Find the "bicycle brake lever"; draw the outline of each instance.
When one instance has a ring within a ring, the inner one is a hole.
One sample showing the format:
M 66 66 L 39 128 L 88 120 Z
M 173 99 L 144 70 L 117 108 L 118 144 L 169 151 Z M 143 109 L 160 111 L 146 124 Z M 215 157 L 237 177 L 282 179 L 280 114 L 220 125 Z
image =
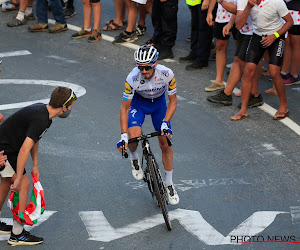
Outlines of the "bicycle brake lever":
M 122 155 L 124 158 L 128 158 L 128 153 L 124 150 L 125 146 L 125 142 L 123 139 L 122 144 Z
M 168 134 L 168 130 L 166 129 L 164 130 L 163 130 L 165 137 L 166 135 L 168 145 L 171 147 L 172 145 L 172 141 L 169 135 Z

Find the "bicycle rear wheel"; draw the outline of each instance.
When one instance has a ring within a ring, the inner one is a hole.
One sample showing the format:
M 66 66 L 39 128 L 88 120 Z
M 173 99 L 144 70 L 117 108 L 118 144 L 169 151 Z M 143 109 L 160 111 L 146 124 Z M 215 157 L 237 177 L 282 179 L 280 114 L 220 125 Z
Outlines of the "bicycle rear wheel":
M 159 173 L 158 172 L 158 167 L 153 157 L 154 156 L 149 155 L 147 158 L 147 162 L 152 179 L 153 183 L 153 187 L 155 194 L 157 200 L 162 212 L 165 222 L 166 225 L 169 231 L 171 231 L 172 227 L 170 219 L 168 215 L 167 201 L 166 196 L 166 191 L 164 186 L 163 181 Z

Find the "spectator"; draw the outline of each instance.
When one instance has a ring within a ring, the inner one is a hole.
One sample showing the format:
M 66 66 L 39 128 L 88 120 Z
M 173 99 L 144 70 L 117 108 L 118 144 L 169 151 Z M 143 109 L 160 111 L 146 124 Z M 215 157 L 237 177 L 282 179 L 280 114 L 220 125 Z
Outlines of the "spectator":
M 235 15 L 231 15 L 233 14 L 225 9 L 230 8 L 234 5 L 228 5 L 229 2 L 235 2 L 235 0 L 229 0 L 225 1 L 221 0 L 218 0 L 218 6 L 216 19 L 214 25 L 214 31 L 213 35 L 216 39 L 216 45 L 217 49 L 216 54 L 216 78 L 209 87 L 205 87 L 205 91 L 210 92 L 226 88 L 224 85 L 223 78 L 224 72 L 227 61 L 227 49 L 231 30 L 233 34 L 234 40 L 236 40 L 237 31 L 235 27 L 234 28 Z M 211 17 L 209 14 L 207 22 L 210 23 L 212 22 Z M 216 0 L 211 0 L 211 4 L 216 3 Z M 223 31 L 224 28 L 224 33 Z
M 213 21 L 215 14 L 215 5 L 211 5 L 208 0 L 200 1 L 202 0 L 195 1 L 187 0 L 186 3 L 190 6 L 192 17 L 192 25 L 190 53 L 185 57 L 178 58 L 181 63 L 192 63 L 188 65 L 187 64 L 186 69 L 190 71 L 193 70 L 201 69 L 208 66 L 208 61 L 210 54 L 212 43 L 212 37 L 213 39 L 212 30 Z M 211 15 L 210 21 L 212 21 L 209 25 L 206 20 L 209 15 Z
M 69 18 L 74 16 L 76 13 L 74 6 L 74 0 L 68 0 L 67 3 L 66 9 L 64 10 L 65 18 Z
M 280 67 L 282 60 L 284 49 L 284 33 L 292 27 L 293 21 L 283 0 L 271 0 L 267 1 L 255 0 L 242 0 L 238 2 L 236 25 L 239 30 L 246 22 L 249 14 L 252 20 L 254 32 L 247 50 L 245 71 L 243 76 L 242 87 L 242 101 L 241 110 L 235 115 L 230 118 L 234 121 L 240 120 L 249 116 L 247 113 L 247 107 L 250 95 L 251 85 L 251 80 L 253 77 L 258 63 L 262 58 L 267 49 L 269 52 L 269 69 L 271 77 L 279 95 L 280 101 L 280 106 L 273 119 L 277 120 L 285 118 L 288 114 L 288 108 L 286 99 L 285 88 L 283 81 L 280 75 Z M 287 22 L 283 24 L 281 19 L 282 18 Z
M 154 29 L 154 33 L 152 39 L 155 45 L 159 51 L 159 55 L 158 60 L 161 60 L 174 57 L 172 49 L 175 44 L 177 33 L 177 20 L 178 4 L 178 0 L 153 0 L 152 15 L 152 22 Z
M 19 26 L 24 24 L 29 20 L 34 20 L 35 18 L 32 11 L 33 0 L 20 0 L 20 5 L 18 13 L 15 19 L 13 19 L 13 21 L 7 23 L 7 26 L 10 27 L 14 27 Z
M 139 38 L 138 37 L 136 33 L 136 21 L 138 13 L 137 1 L 138 2 L 144 4 L 146 4 L 147 0 L 125 0 L 127 10 L 128 20 L 128 24 L 125 30 L 126 31 L 121 32 L 118 36 L 116 36 L 113 42 L 113 44 L 117 45 L 125 43 L 130 43 L 135 41 Z
M 39 179 L 40 175 L 38 163 L 38 157 L 39 141 L 43 135 L 51 125 L 53 117 L 59 117 L 64 118 L 69 115 L 77 98 L 72 89 L 64 87 L 58 87 L 52 92 L 49 104 L 47 105 L 40 103 L 33 104 L 18 111 L 9 117 L 0 127 L 0 151 L 4 150 L 7 156 L 6 166 L 0 173 L 1 177 L 0 194 L 0 211 L 1 211 L 10 188 L 14 192 L 19 192 L 19 211 L 24 213 L 30 184 L 25 168 L 25 166 L 30 154 L 32 159 L 33 166 L 32 171 L 35 176 Z M 35 245 L 43 242 L 43 238 L 32 235 L 24 229 L 24 225 L 20 224 L 17 220 L 14 220 L 12 228 L 4 223 L 0 223 L 0 232 L 10 234 L 8 243 L 12 245 Z
M 107 24 L 103 27 L 103 31 L 119 30 L 123 28 L 123 25 L 127 24 L 127 22 L 125 18 L 125 9 L 124 0 L 114 0 L 115 16 L 115 18 L 105 23 Z
M 253 33 L 252 21 L 249 16 L 244 26 L 238 31 L 237 40 L 237 44 L 234 58 L 234 62 L 231 68 L 226 87 L 216 95 L 210 96 L 206 99 L 209 101 L 215 103 L 219 103 L 227 106 L 232 105 L 232 93 L 237 84 L 240 82 L 245 66 L 245 58 L 248 45 Z M 253 79 L 250 98 L 248 104 L 248 108 L 260 106 L 263 104 L 263 99 L 258 90 L 258 83 L 261 75 L 262 67 L 262 59 L 257 68 Z M 223 6 L 228 10 L 234 14 L 236 14 L 237 10 L 236 4 L 231 3 L 227 3 Z M 228 32 L 228 29 L 225 31 Z
M 48 1 L 46 0 L 38 0 L 36 6 L 37 23 L 34 25 L 29 27 L 30 32 L 35 32 L 48 31 L 51 33 L 56 33 L 68 30 L 64 13 L 62 5 L 60 0 L 49 0 L 49 5 L 53 14 L 53 16 L 56 22 L 53 26 L 48 29 Z
M 152 0 L 147 0 L 146 4 L 139 4 L 138 8 L 139 12 L 139 20 L 136 27 L 136 32 L 138 36 L 141 36 L 145 34 L 146 30 L 145 20 L 148 12 L 151 17 L 152 15 L 152 7 L 153 3 Z
M 98 41 L 102 38 L 100 30 L 99 30 L 101 18 L 101 7 L 100 0 L 82 0 L 84 13 L 84 27 L 78 32 L 72 35 L 72 38 L 75 39 L 86 37 L 88 37 L 87 41 L 93 43 Z M 93 31 L 91 28 L 91 22 L 92 12 L 93 10 L 94 24 Z

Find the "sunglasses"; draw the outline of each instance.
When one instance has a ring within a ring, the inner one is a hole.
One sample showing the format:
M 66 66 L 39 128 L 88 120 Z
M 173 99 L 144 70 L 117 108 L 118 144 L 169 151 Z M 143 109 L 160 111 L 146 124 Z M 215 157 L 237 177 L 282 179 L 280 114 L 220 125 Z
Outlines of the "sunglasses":
M 139 65 L 137 66 L 140 71 L 146 70 L 147 71 L 151 70 L 154 66 L 156 64 L 154 63 L 155 64 L 143 66 Z
M 73 90 L 71 90 L 72 92 L 71 91 L 71 96 L 69 97 L 63 105 L 64 106 L 73 98 L 77 97 L 76 96 Z

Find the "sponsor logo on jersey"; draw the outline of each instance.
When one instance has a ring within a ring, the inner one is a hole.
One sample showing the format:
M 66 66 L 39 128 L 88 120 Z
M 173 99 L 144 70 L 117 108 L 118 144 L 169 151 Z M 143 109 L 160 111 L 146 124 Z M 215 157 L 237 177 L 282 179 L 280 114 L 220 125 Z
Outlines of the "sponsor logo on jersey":
M 132 89 L 128 82 L 125 82 L 125 88 L 124 92 L 127 94 L 132 94 Z
M 169 90 L 174 90 L 176 88 L 176 84 L 175 77 L 172 77 L 174 78 L 170 81 L 169 86 Z
M 133 82 L 137 82 L 139 79 L 138 75 L 134 75 L 132 78 Z
M 140 82 L 140 84 L 144 84 L 145 82 L 145 80 L 143 78 Z
M 169 71 L 165 70 L 162 70 L 161 73 L 166 77 L 170 76 L 169 75 Z

